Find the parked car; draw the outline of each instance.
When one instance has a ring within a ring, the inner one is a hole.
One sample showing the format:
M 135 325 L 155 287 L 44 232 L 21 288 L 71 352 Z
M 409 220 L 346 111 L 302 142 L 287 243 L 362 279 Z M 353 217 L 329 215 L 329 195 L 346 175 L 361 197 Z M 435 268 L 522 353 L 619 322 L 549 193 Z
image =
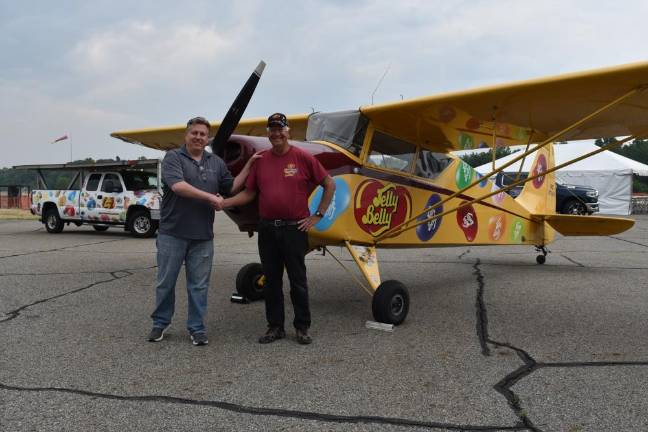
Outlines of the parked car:
M 599 211 L 598 196 L 598 191 L 592 187 L 576 185 L 566 184 L 556 178 L 556 213 L 582 215 L 595 213 Z M 500 187 L 508 186 L 516 181 L 516 178 L 520 179 L 524 179 L 528 177 L 528 173 L 522 172 L 518 178 L 518 172 L 500 172 L 497 176 L 495 182 Z M 509 195 L 515 198 L 521 193 L 524 185 L 520 185 L 513 188 L 508 191 Z

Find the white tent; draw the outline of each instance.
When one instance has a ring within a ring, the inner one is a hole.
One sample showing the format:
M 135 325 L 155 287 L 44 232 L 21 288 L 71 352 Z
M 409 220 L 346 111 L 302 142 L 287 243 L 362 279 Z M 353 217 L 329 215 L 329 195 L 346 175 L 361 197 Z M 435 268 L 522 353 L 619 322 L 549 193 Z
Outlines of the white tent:
M 648 165 L 640 163 L 609 151 L 605 151 L 556 171 L 556 177 L 564 183 L 594 187 L 599 191 L 599 201 L 600 213 L 607 214 L 628 215 L 631 211 L 632 175 L 648 176 Z M 569 161 L 600 148 L 589 141 L 579 141 L 561 145 L 554 144 L 555 164 L 558 165 Z M 517 152 L 496 160 L 496 167 L 498 167 L 520 155 L 521 154 Z M 487 174 L 492 171 L 492 162 L 475 168 L 480 174 Z M 528 172 L 536 154 L 532 154 L 525 159 L 522 171 Z M 519 161 L 506 168 L 506 171 L 519 171 L 520 162 Z

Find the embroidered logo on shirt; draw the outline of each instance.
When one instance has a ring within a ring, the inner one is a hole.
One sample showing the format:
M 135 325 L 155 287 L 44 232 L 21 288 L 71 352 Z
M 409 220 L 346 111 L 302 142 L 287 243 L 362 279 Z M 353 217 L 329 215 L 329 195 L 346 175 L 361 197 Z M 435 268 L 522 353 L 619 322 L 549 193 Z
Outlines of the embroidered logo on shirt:
M 295 175 L 298 171 L 298 170 L 295 164 L 293 163 L 289 163 L 284 169 L 284 177 L 290 177 Z

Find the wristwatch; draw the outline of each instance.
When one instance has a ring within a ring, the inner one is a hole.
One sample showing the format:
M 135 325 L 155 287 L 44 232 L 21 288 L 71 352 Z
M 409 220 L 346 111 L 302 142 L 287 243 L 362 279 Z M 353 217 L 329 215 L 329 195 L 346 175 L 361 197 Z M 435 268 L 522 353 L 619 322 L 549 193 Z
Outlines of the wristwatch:
M 314 215 L 315 216 L 320 217 L 318 218 L 323 218 L 323 215 L 319 210 L 315 212 Z

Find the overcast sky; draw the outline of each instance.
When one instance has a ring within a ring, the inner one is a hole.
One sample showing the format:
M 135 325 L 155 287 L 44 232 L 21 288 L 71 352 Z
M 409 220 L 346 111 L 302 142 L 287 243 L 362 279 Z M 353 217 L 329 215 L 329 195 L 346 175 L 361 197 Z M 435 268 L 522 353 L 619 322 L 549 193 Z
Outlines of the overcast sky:
M 160 153 L 110 138 L 111 131 L 179 124 L 196 115 L 220 119 L 259 60 L 266 60 L 267 68 L 244 116 L 266 116 L 273 112 L 298 113 L 352 109 L 368 103 L 382 75 L 389 70 L 374 96 L 376 103 L 477 86 L 646 60 L 648 35 L 648 2 L 487 0 L 461 1 L 407 0 L 345 1 L 144 1 L 0 1 L 0 168 L 20 164 L 68 162 L 72 143 L 73 159 L 92 158 L 155 156 Z M 71 140 L 50 144 L 54 139 L 68 133 Z

